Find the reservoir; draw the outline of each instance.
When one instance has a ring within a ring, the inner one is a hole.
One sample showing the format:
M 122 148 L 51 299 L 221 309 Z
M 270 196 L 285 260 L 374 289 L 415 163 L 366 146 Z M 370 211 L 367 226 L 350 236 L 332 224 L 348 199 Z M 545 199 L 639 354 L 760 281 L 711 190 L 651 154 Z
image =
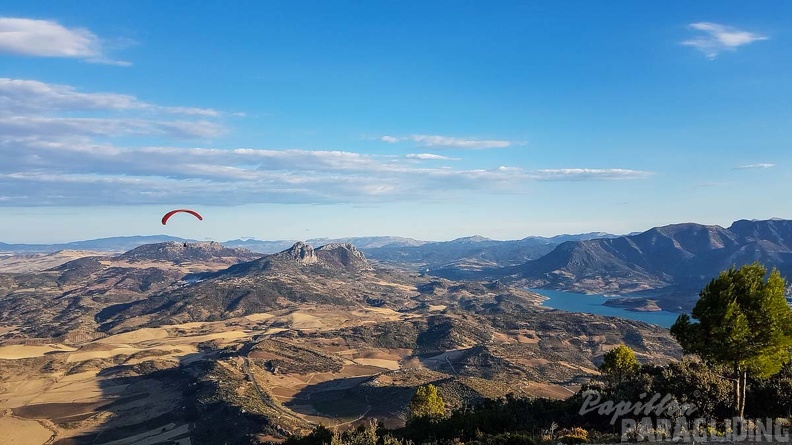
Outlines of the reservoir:
M 528 289 L 531 291 L 549 298 L 543 302 L 543 305 L 549 307 L 570 312 L 580 312 L 606 316 L 612 316 L 641 321 L 657 325 L 668 328 L 675 322 L 679 314 L 667 311 L 645 312 L 640 312 L 630 311 L 623 308 L 606 306 L 602 304 L 609 299 L 606 296 L 595 294 L 581 294 L 554 290 L 540 289 Z

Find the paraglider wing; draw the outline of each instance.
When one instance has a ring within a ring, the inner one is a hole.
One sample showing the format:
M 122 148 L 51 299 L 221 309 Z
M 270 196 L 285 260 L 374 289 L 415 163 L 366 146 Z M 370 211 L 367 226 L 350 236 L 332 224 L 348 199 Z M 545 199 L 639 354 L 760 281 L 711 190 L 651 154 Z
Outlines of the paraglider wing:
M 195 211 L 187 209 L 177 209 L 169 212 L 165 214 L 162 218 L 162 224 L 165 225 L 170 217 L 175 214 L 181 212 L 188 213 L 193 215 L 200 220 L 202 220 L 203 219 L 201 215 Z

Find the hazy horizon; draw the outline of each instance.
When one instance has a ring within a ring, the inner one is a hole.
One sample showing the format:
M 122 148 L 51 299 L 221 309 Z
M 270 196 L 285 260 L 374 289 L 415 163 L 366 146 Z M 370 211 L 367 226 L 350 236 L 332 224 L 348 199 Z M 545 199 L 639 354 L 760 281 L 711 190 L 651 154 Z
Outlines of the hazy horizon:
M 373 233 L 334 235 L 308 234 L 308 230 L 303 236 L 266 237 L 251 235 L 242 235 L 219 238 L 206 237 L 202 238 L 183 235 L 176 232 L 185 233 L 196 230 L 186 227 L 191 224 L 188 220 L 179 224 L 169 221 L 168 225 L 179 226 L 175 229 L 168 229 L 160 225 L 159 233 L 153 228 L 151 232 L 129 233 L 117 233 L 113 234 L 112 229 L 104 235 L 85 238 L 62 239 L 42 237 L 37 239 L 17 241 L 10 241 L 6 239 L 0 239 L 0 243 L 13 244 L 61 244 L 109 238 L 145 236 L 168 236 L 199 241 L 209 241 L 224 242 L 237 240 L 278 241 L 302 241 L 328 239 L 328 240 L 350 238 L 379 237 L 396 237 L 413 239 L 418 241 L 439 242 L 450 241 L 466 237 L 481 236 L 496 241 L 513 241 L 535 236 L 548 238 L 556 236 L 571 235 L 578 235 L 592 233 L 605 233 L 620 236 L 643 232 L 652 228 L 675 224 L 690 223 L 708 225 L 717 225 L 727 229 L 733 222 L 741 219 L 752 220 L 761 220 L 780 219 L 777 217 L 769 217 L 765 218 L 740 218 L 724 223 L 715 223 L 707 224 L 696 221 L 680 221 L 650 226 L 634 230 L 622 231 L 596 230 L 572 231 L 540 234 L 532 233 L 503 238 L 492 237 L 482 233 L 469 233 L 442 238 L 424 238 L 395 233 Z M 192 224 L 203 224 L 196 221 Z

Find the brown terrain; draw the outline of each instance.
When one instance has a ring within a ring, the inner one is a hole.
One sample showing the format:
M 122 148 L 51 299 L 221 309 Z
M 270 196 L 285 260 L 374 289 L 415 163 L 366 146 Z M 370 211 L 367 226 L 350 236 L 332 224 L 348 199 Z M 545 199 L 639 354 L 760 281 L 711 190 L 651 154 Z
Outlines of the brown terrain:
M 393 427 L 403 423 L 406 405 L 417 387 L 430 382 L 438 386 L 449 407 L 478 399 L 514 394 L 565 398 L 596 373 L 603 353 L 623 342 L 635 350 L 641 359 L 662 362 L 678 357 L 681 351 L 665 329 L 635 321 L 556 311 L 540 306 L 541 296 L 496 282 L 457 282 L 424 276 L 374 264 L 348 243 L 316 248 L 300 243 L 281 253 L 266 256 L 213 243 L 146 245 L 115 257 L 73 252 L 3 259 L 0 263 L 0 429 L 5 433 L 0 443 L 113 444 L 193 443 L 242 443 L 303 431 L 318 423 L 344 428 L 374 417 Z

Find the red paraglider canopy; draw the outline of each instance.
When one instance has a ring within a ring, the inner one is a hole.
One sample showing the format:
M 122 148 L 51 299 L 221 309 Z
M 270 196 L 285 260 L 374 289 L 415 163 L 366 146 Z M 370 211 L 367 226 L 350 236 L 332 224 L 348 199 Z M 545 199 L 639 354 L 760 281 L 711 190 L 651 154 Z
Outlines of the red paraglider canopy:
M 195 211 L 187 209 L 177 209 L 169 212 L 165 214 L 162 218 L 162 224 L 165 225 L 170 217 L 176 213 L 184 212 L 187 213 L 191 214 L 198 218 L 199 220 L 203 219 L 201 215 Z

